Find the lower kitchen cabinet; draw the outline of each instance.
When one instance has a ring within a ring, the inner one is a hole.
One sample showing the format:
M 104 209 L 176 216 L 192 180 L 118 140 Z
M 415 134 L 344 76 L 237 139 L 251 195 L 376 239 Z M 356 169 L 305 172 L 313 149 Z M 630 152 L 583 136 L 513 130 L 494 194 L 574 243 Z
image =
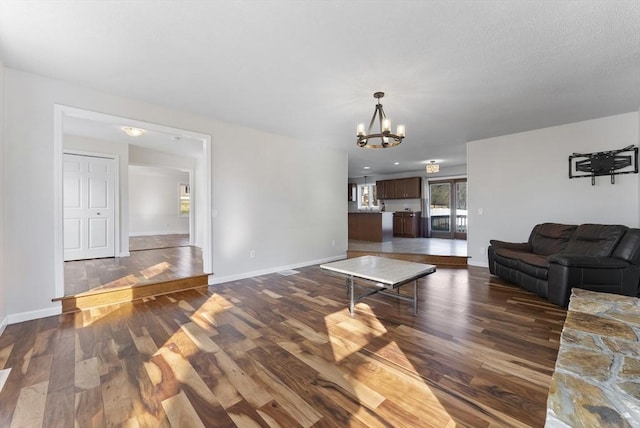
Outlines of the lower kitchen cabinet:
M 393 217 L 393 236 L 415 238 L 420 236 L 420 226 L 421 212 L 399 211 L 401 212 L 394 212 Z

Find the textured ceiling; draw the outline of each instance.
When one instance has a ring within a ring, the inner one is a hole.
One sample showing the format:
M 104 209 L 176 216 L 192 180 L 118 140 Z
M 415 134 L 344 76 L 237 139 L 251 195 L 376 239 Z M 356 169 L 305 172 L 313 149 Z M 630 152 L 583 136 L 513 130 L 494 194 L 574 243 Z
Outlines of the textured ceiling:
M 423 169 L 425 160 L 436 158 L 445 166 L 466 164 L 465 143 L 473 140 L 638 110 L 640 106 L 640 1 L 310 1 L 26 1 L 4 0 L 0 2 L 0 54 L 6 66 L 93 88 L 260 129 L 303 139 L 307 143 L 348 149 L 350 176 L 364 175 L 363 166 L 372 166 L 367 175 Z M 374 91 L 385 91 L 384 107 L 394 123 L 405 123 L 407 136 L 401 146 L 385 150 L 364 150 L 355 146 L 355 123 L 368 121 L 374 111 Z

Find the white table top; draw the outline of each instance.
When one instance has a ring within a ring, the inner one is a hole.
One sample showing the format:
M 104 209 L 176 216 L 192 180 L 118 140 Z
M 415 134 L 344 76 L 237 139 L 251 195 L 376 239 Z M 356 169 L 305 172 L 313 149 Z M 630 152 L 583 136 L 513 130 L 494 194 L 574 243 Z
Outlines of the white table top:
M 320 267 L 323 269 L 357 277 L 385 284 L 393 285 L 405 282 L 426 275 L 435 271 L 437 266 L 432 265 L 372 256 L 362 256 L 321 265 Z

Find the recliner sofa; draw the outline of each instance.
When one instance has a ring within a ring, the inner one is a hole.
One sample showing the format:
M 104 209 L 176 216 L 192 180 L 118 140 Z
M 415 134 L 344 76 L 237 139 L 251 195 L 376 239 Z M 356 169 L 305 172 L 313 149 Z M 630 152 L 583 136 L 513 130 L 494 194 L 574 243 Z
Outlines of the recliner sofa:
M 491 240 L 488 249 L 489 268 L 491 273 L 546 298 L 554 304 L 564 307 L 568 306 L 571 289 L 575 287 L 595 291 L 638 297 L 640 292 L 640 229 L 634 229 L 619 225 L 583 224 L 578 226 L 554 223 L 542 223 L 534 227 L 526 243 L 514 243 L 495 240 Z

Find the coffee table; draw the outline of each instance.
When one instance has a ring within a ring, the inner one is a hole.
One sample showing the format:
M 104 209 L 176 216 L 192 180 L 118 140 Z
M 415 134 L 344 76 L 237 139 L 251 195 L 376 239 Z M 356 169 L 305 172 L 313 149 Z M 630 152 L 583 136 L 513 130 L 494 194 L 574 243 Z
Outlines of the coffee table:
M 349 310 L 352 317 L 354 313 L 354 307 L 356 303 L 371 295 L 380 293 L 400 299 L 413 302 L 414 315 L 417 314 L 417 280 L 436 271 L 436 266 L 432 265 L 405 261 L 373 256 L 363 256 L 320 265 L 321 269 L 341 274 L 346 276 L 345 288 L 350 298 Z M 356 278 L 368 281 L 369 292 L 356 297 L 354 289 Z M 399 294 L 399 287 L 413 281 L 413 298 L 405 296 Z M 397 293 L 393 293 L 388 290 L 397 289 Z

